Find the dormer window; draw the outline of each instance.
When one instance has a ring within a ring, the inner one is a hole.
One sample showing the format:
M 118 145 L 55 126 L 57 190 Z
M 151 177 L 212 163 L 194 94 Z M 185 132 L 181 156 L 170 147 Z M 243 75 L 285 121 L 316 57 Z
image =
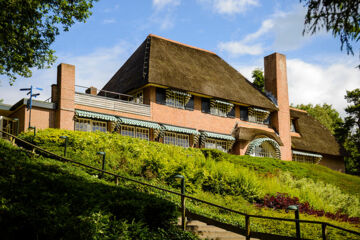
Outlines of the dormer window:
M 261 124 L 265 124 L 265 122 L 268 118 L 270 114 L 270 112 L 266 110 L 261 109 L 253 107 L 249 107 L 251 108 L 248 108 L 248 121 L 251 122 Z
M 227 117 L 228 113 L 233 109 L 234 105 L 234 104 L 226 102 L 227 101 L 218 100 L 214 99 L 210 99 L 210 112 L 211 114 L 220 116 Z
M 192 95 L 186 92 L 178 90 L 170 89 L 157 88 L 156 91 L 156 101 L 157 103 L 173 107 L 182 109 L 193 110 L 194 106 L 194 100 Z

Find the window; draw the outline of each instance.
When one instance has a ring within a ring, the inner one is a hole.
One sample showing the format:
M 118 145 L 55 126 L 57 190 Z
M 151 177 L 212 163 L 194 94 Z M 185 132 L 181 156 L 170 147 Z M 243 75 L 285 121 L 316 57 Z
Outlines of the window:
M 235 107 L 233 107 L 230 112 L 227 113 L 227 117 L 229 117 L 234 118 L 235 116 Z
M 143 92 L 142 90 L 137 92 L 133 95 L 133 100 L 131 101 L 139 104 L 143 104 Z
M 146 140 L 149 140 L 149 130 L 148 128 L 144 128 L 132 126 L 126 125 L 121 125 L 120 134 L 124 136 L 127 136 L 134 137 Z
M 136 130 L 136 138 L 144 139 L 145 140 L 149 140 L 149 129 L 145 128 L 141 128 L 137 127 Z
M 164 139 L 164 143 L 174 145 L 185 147 L 189 147 L 189 135 L 186 134 L 182 134 L 170 132 L 165 132 Z
M 241 105 L 240 110 L 240 119 L 244 121 L 248 121 L 248 108 L 246 107 L 242 107 Z
M 166 104 L 166 90 L 162 88 L 156 88 L 156 103 L 161 104 Z
M 136 137 L 135 136 L 135 127 L 131 126 L 123 125 L 121 125 L 121 129 L 120 134 L 124 136 Z
M 202 105 L 201 109 L 203 113 L 210 113 L 210 99 L 206 98 L 201 98 L 201 103 L 202 101 L 201 107 Z
M 185 109 L 186 104 L 190 101 L 191 95 L 185 92 L 170 89 L 166 89 L 166 105 L 178 108 Z
M 307 156 L 303 155 L 293 154 L 293 161 L 301 162 L 305 163 L 309 163 L 313 164 L 317 163 L 320 158 L 315 157 L 311 156 Z
M 191 97 L 188 102 L 185 106 L 185 109 L 190 110 L 194 110 L 194 96 L 191 96 Z
M 266 121 L 269 116 L 270 112 L 265 110 L 251 107 L 248 111 L 248 121 L 251 122 L 261 124 L 267 124 L 265 123 L 269 121 Z
M 167 89 L 157 88 L 156 91 L 156 102 L 160 104 L 162 104 L 173 107 L 178 108 L 190 110 L 194 110 L 194 98 L 192 95 L 185 92 L 171 89 Z
M 215 101 L 211 104 L 211 108 L 210 110 L 211 114 L 212 114 L 225 117 L 227 116 L 227 105 L 225 105 L 225 104 Z
M 216 149 L 220 150 L 224 152 L 227 152 L 227 142 L 226 140 L 222 140 L 207 138 L 205 142 L 205 148 Z
M 75 130 L 78 131 L 83 131 L 87 132 L 96 131 L 106 132 L 107 130 L 107 123 L 102 121 L 98 121 L 89 119 L 84 119 L 80 118 L 75 121 Z
M 296 120 L 295 119 L 291 119 L 290 124 L 290 131 L 293 132 L 297 132 L 296 130 L 296 126 L 295 128 L 296 124 L 295 122 Z
M 275 150 L 273 146 L 268 142 L 263 142 L 262 144 L 255 147 L 253 151 L 253 156 L 262 157 L 278 158 Z
M 92 130 L 93 132 L 96 131 L 106 132 L 107 130 L 107 124 L 106 122 L 96 121 L 92 121 Z

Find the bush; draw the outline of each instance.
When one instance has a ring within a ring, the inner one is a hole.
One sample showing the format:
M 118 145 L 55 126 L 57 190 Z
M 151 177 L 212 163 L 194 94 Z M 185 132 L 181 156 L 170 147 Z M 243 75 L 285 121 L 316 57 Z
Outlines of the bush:
M 152 195 L 113 185 L 89 175 L 80 169 L 68 164 L 61 163 L 25 152 L 0 139 L 0 226 L 2 239 L 140 239 L 195 239 L 194 236 L 177 231 L 171 224 L 176 222 L 178 214 L 176 205 L 168 201 Z M 161 238 L 166 235 L 175 237 Z
M 96 151 L 106 151 L 106 169 L 112 172 L 131 177 L 148 181 L 156 185 L 171 189 L 179 189 L 180 183 L 173 178 L 177 173 L 186 176 L 186 192 L 196 196 L 207 196 L 202 198 L 215 203 L 248 213 L 272 216 L 292 218 L 293 216 L 282 211 L 273 211 L 258 209 L 249 203 L 261 200 L 267 194 L 273 195 L 281 191 L 292 197 L 298 197 L 301 202 L 308 202 L 312 208 L 334 213 L 339 209 L 346 213 L 358 214 L 356 209 L 359 196 L 360 178 L 339 173 L 322 166 L 290 162 L 267 158 L 259 158 L 226 154 L 217 150 L 185 148 L 131 138 L 122 136 L 118 134 L 77 132 L 62 130 L 47 129 L 43 131 L 39 131 L 36 137 L 29 133 L 25 133 L 21 137 L 52 151 L 62 154 L 63 150 L 63 141 L 58 138 L 62 135 L 67 135 L 70 141 L 68 152 L 70 158 L 92 166 L 101 167 L 101 157 L 96 155 Z M 220 220 L 238 225 L 245 226 L 242 217 L 235 216 L 190 202 L 187 206 L 194 211 Z M 253 227 L 259 231 L 282 234 L 290 234 L 287 224 L 269 221 L 264 221 Z M 303 231 L 306 236 L 312 236 L 317 229 L 311 226 L 307 226 Z M 176 197 L 154 191 L 149 191 L 157 195 L 175 202 Z M 305 214 L 304 218 L 311 220 L 319 220 Z M 148 191 L 144 188 L 136 187 L 140 191 Z M 349 206 L 348 201 L 353 201 L 355 205 Z M 352 228 L 347 222 L 345 227 Z M 98 174 L 89 170 L 89 174 Z M 326 186 L 322 186 L 322 182 L 327 182 Z M 348 196 L 350 200 L 343 198 Z

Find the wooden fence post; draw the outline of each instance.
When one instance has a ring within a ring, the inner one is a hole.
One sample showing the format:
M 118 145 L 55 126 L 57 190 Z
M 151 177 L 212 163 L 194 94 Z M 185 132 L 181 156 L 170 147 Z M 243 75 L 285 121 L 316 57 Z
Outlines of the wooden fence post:
M 326 223 L 322 223 L 322 238 L 323 240 L 327 240 L 327 224 Z
M 250 240 L 250 217 L 247 215 L 245 215 L 245 224 L 246 236 L 246 240 Z
M 115 176 L 115 182 L 117 186 L 119 184 L 119 180 L 117 176 Z

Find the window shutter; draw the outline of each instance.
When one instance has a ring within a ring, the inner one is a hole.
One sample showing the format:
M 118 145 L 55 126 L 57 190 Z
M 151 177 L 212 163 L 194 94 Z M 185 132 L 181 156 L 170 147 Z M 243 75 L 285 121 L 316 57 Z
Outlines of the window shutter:
M 194 108 L 194 96 L 191 96 L 191 97 L 188 102 L 185 106 L 185 109 L 189 110 L 193 110 Z
M 240 107 L 240 119 L 244 121 L 248 121 L 248 108 L 246 107 Z
M 202 98 L 201 100 L 202 102 L 201 107 L 202 105 L 201 110 L 204 114 L 205 113 L 210 113 L 210 99 L 206 98 Z
M 161 104 L 166 104 L 166 90 L 162 88 L 156 88 L 156 103 Z

